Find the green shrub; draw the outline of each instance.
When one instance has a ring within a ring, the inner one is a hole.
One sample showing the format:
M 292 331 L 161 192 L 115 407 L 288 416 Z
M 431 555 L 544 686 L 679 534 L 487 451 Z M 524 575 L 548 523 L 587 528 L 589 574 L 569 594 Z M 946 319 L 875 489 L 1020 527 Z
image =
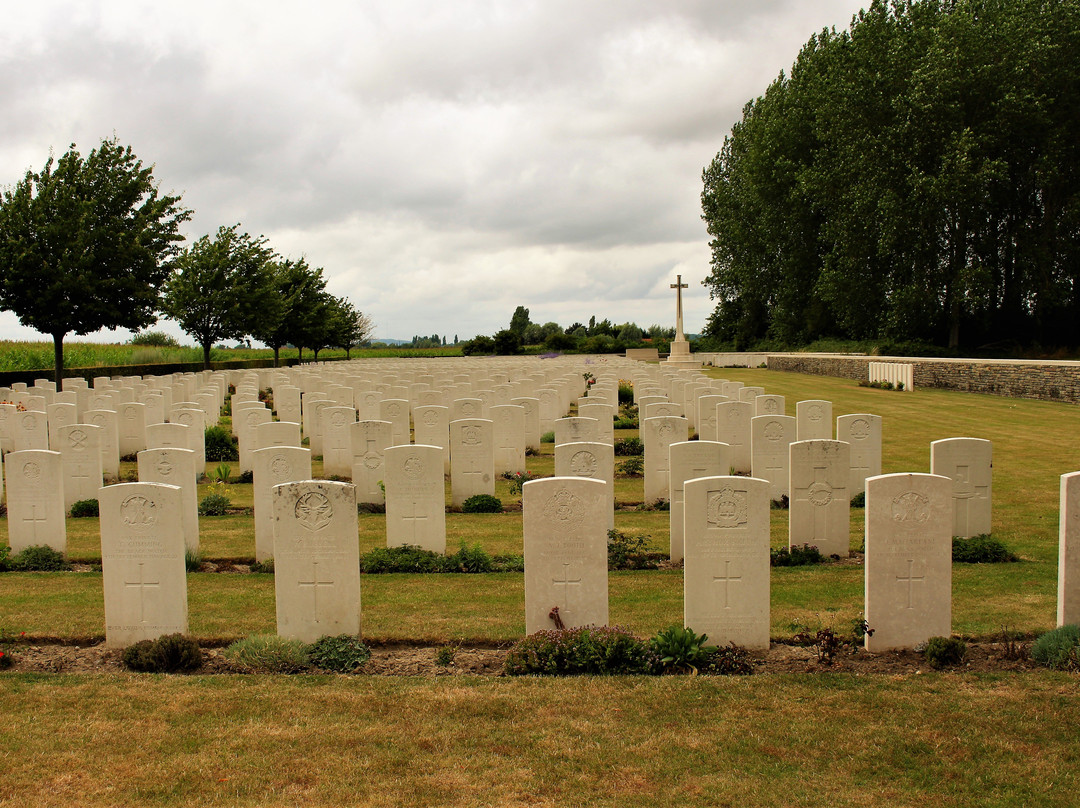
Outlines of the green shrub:
M 226 463 L 222 462 L 215 469 L 213 474 L 215 481 L 224 484 L 228 484 L 231 476 L 231 466 Z
M 631 535 L 611 528 L 608 532 L 608 570 L 627 570 L 656 569 L 661 554 L 649 552 L 647 548 L 650 537 L 646 535 Z
M 211 493 L 204 497 L 200 502 L 198 508 L 198 512 L 200 516 L 224 516 L 231 504 L 230 500 L 226 495 L 215 493 Z
M 457 647 L 450 645 L 446 646 L 442 646 L 436 650 L 434 663 L 442 667 L 447 667 L 453 663 L 456 653 Z
M 14 662 L 14 658 L 12 654 L 9 650 L 0 647 L 0 669 L 6 669 L 11 667 Z
M 1065 625 L 1050 631 L 1040 636 L 1031 646 L 1031 657 L 1037 662 L 1051 669 L 1074 670 L 1080 670 L 1080 625 Z
M 617 456 L 635 456 L 644 454 L 644 447 L 642 441 L 636 437 L 629 437 L 616 440 L 614 444 L 614 454 Z
M 237 484 L 253 484 L 253 470 L 247 470 L 242 472 L 234 481 Z M 351 482 L 351 479 L 346 478 L 342 481 Z
M 250 673 L 296 673 L 309 668 L 307 645 L 299 640 L 292 640 L 273 635 L 256 635 L 236 641 L 223 650 L 225 658 L 235 665 Z
M 701 674 L 716 675 L 751 675 L 754 671 L 752 662 L 747 651 L 731 642 L 728 646 L 720 647 L 711 650 L 707 659 L 699 670 Z
M 966 654 L 966 644 L 959 638 L 935 636 L 930 638 L 927 642 L 924 652 L 925 657 L 932 668 L 937 669 L 959 665 L 963 660 Z
M 631 477 L 635 478 L 642 477 L 644 472 L 644 460 L 643 456 L 630 456 L 619 464 L 617 468 L 618 475 L 624 477 Z
M 386 548 L 376 548 L 362 555 L 360 561 L 361 571 L 368 574 L 389 573 L 423 573 L 440 572 L 444 561 L 444 556 L 411 544 Z
M 70 517 L 75 518 L 99 517 L 99 504 L 97 499 L 76 500 L 72 505 L 70 511 Z
M 479 573 L 490 572 L 492 568 L 492 558 L 478 543 L 468 546 L 462 541 L 459 550 L 454 554 L 446 558 L 446 566 L 455 571 L 466 573 Z
M 779 499 L 774 499 L 770 501 L 770 510 L 785 510 L 789 509 L 790 501 L 788 495 L 782 493 Z
M 689 669 L 696 672 L 700 666 L 706 662 L 710 654 L 709 650 L 703 647 L 708 635 L 698 635 L 691 629 L 675 624 L 661 631 L 650 640 L 650 648 L 657 656 L 664 669 L 677 671 Z
M 618 402 L 621 404 L 633 402 L 634 394 L 633 386 L 632 382 L 620 380 L 618 386 Z
M 173 673 L 194 671 L 201 667 L 203 660 L 201 650 L 195 640 L 182 634 L 177 633 L 159 637 L 153 640 L 143 640 L 125 648 L 122 653 L 122 663 L 127 669 L 139 672 L 162 673 Z
M 207 461 L 215 462 L 226 461 L 237 461 L 239 458 L 237 442 L 225 428 L 218 426 L 211 426 L 205 430 L 204 436 L 205 444 L 205 456 Z
M 143 331 L 133 335 L 129 340 L 129 344 L 140 346 L 171 348 L 176 348 L 181 347 L 179 342 L 172 336 L 160 331 Z
M 271 558 L 261 562 L 257 561 L 249 566 L 250 573 L 261 574 L 274 574 L 274 560 Z
M 321 669 L 339 673 L 352 673 L 364 665 L 372 657 L 369 648 L 357 637 L 345 634 L 336 636 L 323 636 L 307 647 L 307 654 L 311 664 Z
M 652 673 L 659 661 L 647 644 L 638 639 L 625 628 L 588 626 L 562 630 L 539 631 L 516 642 L 507 655 L 503 671 L 508 675 L 642 674 Z
M 860 491 L 851 498 L 850 505 L 853 508 L 865 508 L 865 491 Z
M 999 540 L 994 538 L 987 534 L 983 534 L 967 538 L 952 537 L 952 558 L 955 563 L 996 563 L 1019 562 L 1019 557 L 1013 553 Z
M 617 430 L 624 429 L 638 429 L 640 426 L 640 422 L 636 416 L 621 416 L 614 421 L 613 425 L 613 429 Z
M 12 561 L 10 553 L 10 546 L 6 545 L 0 545 L 0 572 L 10 571 L 12 568 Z
M 67 571 L 72 569 L 71 564 L 65 559 L 64 554 L 46 545 L 33 545 L 25 548 L 10 558 L 10 569 L 20 571 Z
M 502 502 L 496 497 L 486 494 L 478 494 L 470 497 L 465 500 L 462 505 L 462 513 L 502 513 Z
M 542 434 L 540 440 L 542 444 L 546 443 L 555 444 L 555 434 L 553 431 L 549 431 Z
M 776 567 L 801 566 L 822 563 L 827 560 L 815 546 L 806 544 L 800 546 L 778 548 L 770 551 L 770 565 Z
M 521 494 L 524 483 L 538 478 L 527 471 L 517 471 L 515 472 L 503 472 L 502 477 L 509 481 L 509 494 L 514 495 Z

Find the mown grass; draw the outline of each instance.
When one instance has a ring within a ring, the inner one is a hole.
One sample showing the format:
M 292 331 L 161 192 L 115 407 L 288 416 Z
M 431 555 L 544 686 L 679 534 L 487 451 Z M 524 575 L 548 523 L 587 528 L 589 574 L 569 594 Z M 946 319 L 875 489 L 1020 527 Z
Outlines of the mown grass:
M 839 675 L 754 678 L 410 679 L 369 677 L 37 676 L 0 676 L 0 706 L 6 718 L 0 748 L 8 761 L 1 805 L 387 805 L 814 806 L 819 805 L 1074 806 L 1078 779 L 1080 705 L 1072 676 L 1047 672 L 1028 676 L 939 674 L 900 678 Z

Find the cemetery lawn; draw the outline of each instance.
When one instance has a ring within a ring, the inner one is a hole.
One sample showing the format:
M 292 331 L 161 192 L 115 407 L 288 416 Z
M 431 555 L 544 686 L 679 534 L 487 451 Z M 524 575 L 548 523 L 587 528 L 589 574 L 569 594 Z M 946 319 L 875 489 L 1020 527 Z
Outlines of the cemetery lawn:
M 1046 672 L 935 673 L 924 667 L 922 674 L 775 673 L 745 677 L 510 679 L 490 677 L 198 676 L 0 673 L 0 752 L 6 762 L 0 805 L 295 805 L 864 805 L 1074 805 L 1080 780 L 1080 702 L 1075 675 Z M 966 435 L 994 442 L 994 535 L 1024 559 L 1018 564 L 953 566 L 953 631 L 966 638 L 993 639 L 1004 626 L 1030 637 L 1053 627 L 1056 610 L 1058 476 L 1079 469 L 1074 443 L 1078 409 L 1071 405 L 929 390 L 901 393 L 861 388 L 847 380 L 747 369 L 715 369 L 709 375 L 757 384 L 786 397 L 789 414 L 801 398 L 833 400 L 834 416 L 865 411 L 883 416 L 884 472 L 929 471 L 929 441 Z M 364 636 L 382 642 L 504 646 L 524 634 L 523 575 L 504 573 L 479 575 L 363 575 Z M 104 636 L 101 573 L 72 572 L 0 574 L 0 638 L 84 640 Z M 862 613 L 862 566 L 857 557 L 841 563 L 771 570 L 772 636 L 779 640 L 827 626 L 846 636 Z M 273 575 L 199 573 L 188 575 L 190 631 L 206 642 L 275 630 Z M 681 570 L 611 572 L 610 619 L 644 637 L 681 620 Z M 227 487 L 238 512 L 200 519 L 204 559 L 246 559 L 254 555 L 250 484 Z M 521 554 L 521 512 L 512 508 L 503 514 L 447 514 L 448 550 L 474 542 L 492 554 Z M 666 551 L 668 512 L 627 509 L 616 512 L 616 528 Z M 70 556 L 100 561 L 98 520 L 68 519 Z M 364 513 L 358 517 L 361 553 L 384 544 L 384 516 Z M 641 502 L 642 479 L 624 477 L 616 485 L 619 503 Z M 787 545 L 787 513 L 772 511 L 772 547 Z M 551 474 L 552 446 L 545 444 L 541 456 L 528 458 L 530 472 Z M 851 550 L 862 547 L 862 510 L 852 510 Z M 500 479 L 496 493 L 511 507 L 518 499 Z M 7 519 L 0 519 L 0 542 L 7 542 Z
M 6 766 L 0 805 L 312 805 L 789 806 L 796 805 L 1075 806 L 1078 778 L 1080 704 L 1074 676 L 1046 672 L 1022 675 L 925 674 L 921 676 L 860 678 L 842 675 L 651 679 L 616 677 L 553 679 L 99 675 L 0 675 L 0 706 L 6 719 L 0 747 Z

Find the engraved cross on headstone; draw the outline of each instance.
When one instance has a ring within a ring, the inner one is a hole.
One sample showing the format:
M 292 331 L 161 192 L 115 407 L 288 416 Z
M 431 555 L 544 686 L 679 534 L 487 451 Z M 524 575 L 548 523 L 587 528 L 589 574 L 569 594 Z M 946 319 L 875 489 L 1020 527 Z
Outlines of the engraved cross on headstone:
M 907 576 L 896 575 L 896 579 L 898 583 L 907 583 L 907 609 L 913 609 L 912 597 L 913 595 L 912 588 L 914 582 L 923 582 L 926 576 L 913 576 L 913 569 L 914 561 L 909 558 Z
M 988 499 L 988 485 L 974 485 L 971 480 L 970 465 L 957 465 L 954 481 L 953 498 L 957 512 L 958 524 L 962 534 L 967 535 L 971 514 L 971 505 L 973 500 L 977 499 L 984 500 Z
M 560 612 L 564 615 L 575 613 L 570 604 L 570 587 L 575 586 L 580 587 L 581 583 L 581 578 L 573 579 L 569 579 L 569 571 L 570 563 L 564 561 L 563 566 L 562 578 L 553 578 L 552 582 L 557 591 L 560 586 L 562 590 L 559 597 L 560 605 Z
M 402 521 L 409 523 L 411 530 L 411 536 L 414 541 L 417 537 L 417 521 L 425 521 L 428 519 L 427 515 L 417 515 L 417 506 L 415 501 L 410 500 L 409 505 L 409 514 L 402 517 Z
M 47 515 L 39 515 L 37 511 L 40 503 L 35 502 L 29 503 L 30 509 L 30 515 L 22 518 L 22 523 L 29 523 L 32 536 L 35 541 L 37 538 L 37 523 L 44 523 L 48 521 Z
M 138 588 L 139 592 L 140 608 L 140 623 L 146 623 L 145 612 L 145 588 L 160 588 L 160 582 L 155 582 L 145 581 L 144 577 L 144 563 L 140 562 L 138 581 L 130 582 L 125 580 L 124 583 L 125 588 Z
M 713 576 L 714 582 L 723 583 L 724 599 L 724 609 L 730 608 L 729 604 L 730 584 L 741 580 L 741 576 L 731 576 L 730 569 L 731 560 L 724 560 L 724 574 L 719 576 Z
M 810 485 L 803 488 L 799 488 L 792 492 L 797 502 L 808 502 L 813 506 L 814 528 L 813 538 L 820 540 L 824 539 L 826 534 L 827 505 L 832 501 L 819 503 L 812 500 L 810 496 L 813 486 L 819 484 L 828 488 L 831 494 L 832 488 L 826 477 L 827 466 L 822 465 L 813 467 L 813 480 Z
M 313 560 L 312 564 L 313 570 L 313 574 L 310 581 L 298 580 L 298 587 L 303 588 L 311 587 L 313 596 L 313 614 L 315 622 L 319 622 L 318 607 L 318 599 L 317 594 L 319 586 L 329 587 L 333 588 L 334 584 L 334 580 L 324 581 L 319 580 L 318 570 L 319 562 Z

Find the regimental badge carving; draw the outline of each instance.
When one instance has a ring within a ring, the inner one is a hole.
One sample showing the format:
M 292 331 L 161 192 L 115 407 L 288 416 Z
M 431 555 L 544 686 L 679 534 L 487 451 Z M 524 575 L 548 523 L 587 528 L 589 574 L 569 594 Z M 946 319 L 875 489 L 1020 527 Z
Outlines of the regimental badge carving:
M 248 414 L 247 419 L 247 425 L 252 428 L 256 427 L 259 416 L 258 416 L 257 412 L 253 411 Z
M 674 434 L 675 428 L 669 421 L 665 421 L 657 426 L 657 435 L 664 440 Z
M 71 448 L 76 450 L 86 448 L 87 438 L 87 434 L 81 430 L 72 430 L 69 434 L 69 444 Z
M 810 421 L 815 422 L 822 420 L 823 416 L 823 410 L 821 406 L 816 404 L 810 406 L 808 409 L 807 416 Z
M 729 408 L 728 413 L 728 417 L 729 421 L 736 421 L 740 416 L 739 410 L 736 408 Z
M 131 421 L 136 420 L 136 411 L 132 408 L 128 407 L 124 409 L 124 416 L 126 420 Z
M 466 445 L 479 445 L 482 439 L 481 430 L 479 427 L 473 426 L 467 426 L 462 429 L 462 443 Z
M 167 477 L 172 474 L 174 467 L 166 457 L 160 457 L 156 465 L 156 469 L 161 476 Z
M 778 402 L 773 399 L 766 399 L 764 403 L 764 409 L 767 414 L 774 414 L 778 412 Z
M 321 530 L 330 524 L 333 514 L 332 504 L 326 496 L 319 492 L 313 491 L 300 496 L 294 508 L 294 512 L 299 524 L 314 532 Z
M 22 468 L 22 472 L 24 477 L 29 480 L 36 480 L 40 478 L 41 474 L 41 469 L 38 463 L 31 461 L 24 464 Z
M 598 462 L 595 456 L 592 452 L 585 450 L 576 452 L 571 458 L 570 467 L 572 476 L 587 477 L 595 477 L 598 469 Z
M 36 428 L 37 421 L 36 416 L 31 414 L 27 414 L 23 416 L 22 423 L 24 429 L 29 430 Z
M 423 416 L 424 423 L 429 427 L 433 427 L 437 424 L 438 420 L 437 414 L 433 411 L 429 411 L 425 412 Z
M 387 406 L 387 410 L 388 414 L 392 417 L 398 417 L 401 411 L 400 405 L 396 404 L 391 404 Z
M 707 521 L 710 528 L 735 528 L 747 524 L 747 493 L 743 491 L 737 491 L 729 487 L 708 494 Z
M 811 484 L 808 491 L 807 499 L 812 505 L 820 507 L 827 505 L 833 500 L 833 489 L 826 483 L 818 481 Z
M 274 456 L 270 461 L 269 470 L 274 479 L 282 482 L 288 480 L 290 476 L 290 465 L 287 459 L 284 455 L 279 454 Z
M 584 517 L 582 500 L 565 488 L 559 490 L 550 498 L 545 507 L 545 513 L 557 532 L 566 532 L 574 528 L 582 521 Z
M 776 442 L 782 439 L 784 434 L 783 426 L 778 421 L 773 421 L 765 425 L 764 431 L 764 435 L 766 439 L 772 442 Z
M 99 414 L 93 416 L 93 424 L 99 426 L 104 427 L 105 423 L 105 416 Z
M 193 416 L 189 413 L 185 412 L 181 412 L 177 417 L 178 422 L 182 424 L 187 426 L 191 426 L 193 420 Z
M 382 459 L 380 455 L 374 452 L 368 452 L 363 457 L 363 462 L 365 467 L 370 470 L 378 469 L 381 465 Z
M 870 433 L 870 423 L 864 419 L 857 419 L 850 424 L 850 437 L 857 440 L 863 440 L 869 437 Z
M 415 480 L 422 476 L 424 468 L 422 458 L 418 455 L 409 455 L 405 460 L 403 464 L 403 471 L 408 478 Z
M 916 491 L 909 491 L 895 497 L 892 501 L 892 509 L 893 519 L 898 522 L 908 524 L 918 524 L 927 521 L 930 515 L 930 502 L 928 498 Z
M 120 507 L 120 516 L 123 524 L 134 530 L 144 531 L 154 526 L 157 520 L 156 503 L 141 495 L 134 495 L 124 500 Z
M 331 422 L 333 426 L 339 428 L 345 425 L 347 422 L 345 413 L 335 411 L 331 417 Z

